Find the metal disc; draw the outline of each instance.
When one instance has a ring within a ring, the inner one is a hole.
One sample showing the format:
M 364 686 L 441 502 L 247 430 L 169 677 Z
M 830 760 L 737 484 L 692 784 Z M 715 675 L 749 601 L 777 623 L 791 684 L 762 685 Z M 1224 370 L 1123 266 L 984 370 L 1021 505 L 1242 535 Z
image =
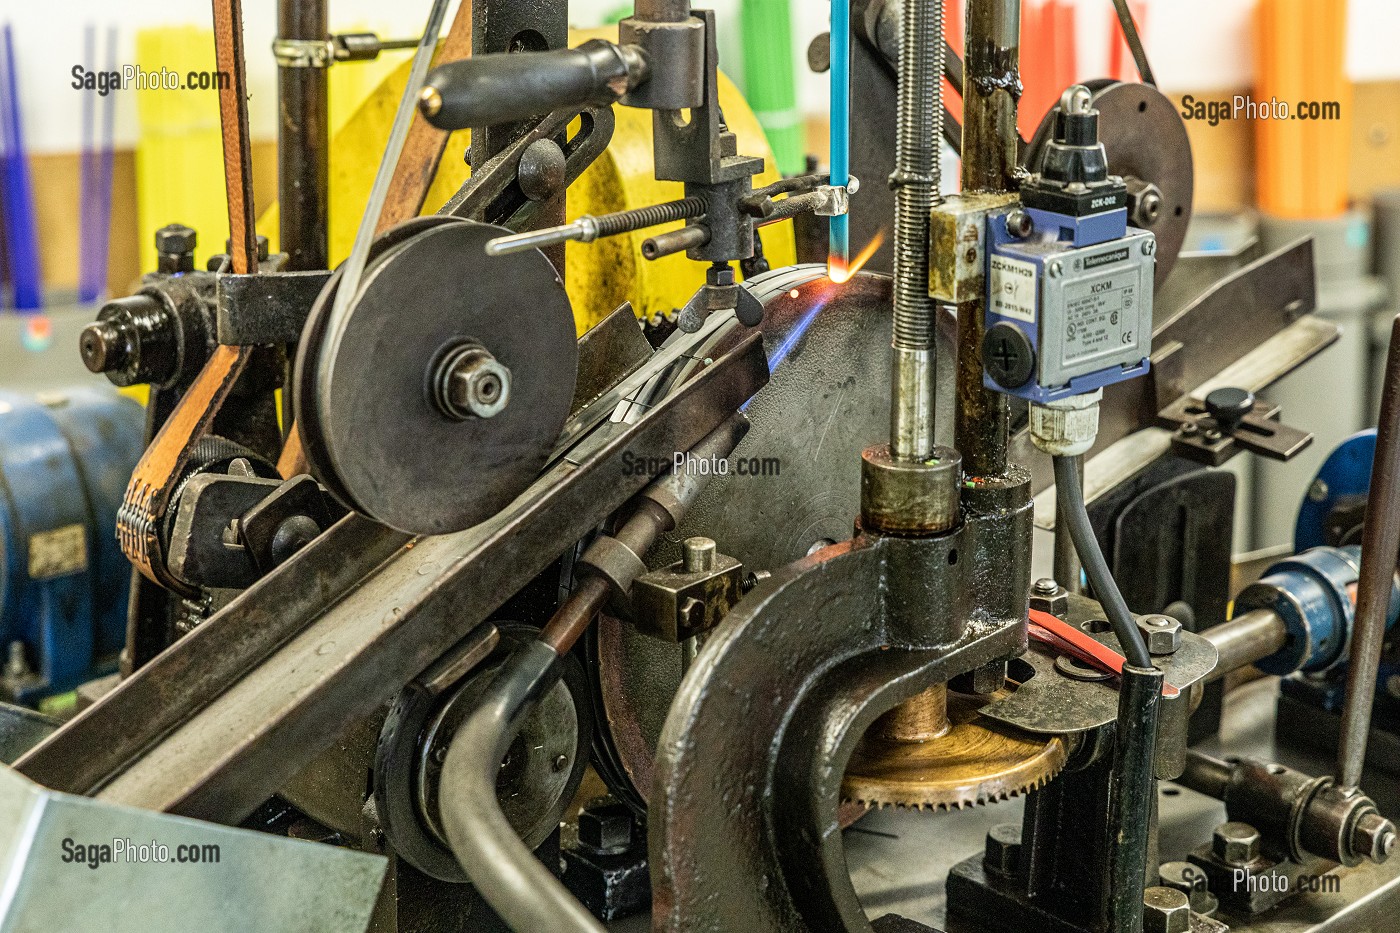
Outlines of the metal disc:
M 747 285 L 766 306 L 762 330 L 773 376 L 745 409 L 753 427 L 734 453 L 730 475 L 713 477 L 679 529 L 654 548 L 647 561 L 653 567 L 680 559 L 679 541 L 695 534 L 714 538 L 722 552 L 742 561 L 747 570 L 774 570 L 806 555 L 813 547 L 850 538 L 859 508 L 860 454 L 865 447 L 888 441 L 891 355 L 892 289 L 890 277 L 863 272 L 839 287 L 826 278 L 824 267 L 808 265 L 781 269 L 755 278 Z M 595 763 L 617 795 L 639 809 L 649 792 L 655 746 L 682 675 L 680 646 L 652 639 L 605 615 L 589 637 L 590 675 L 594 677 L 601 733 Z M 955 323 L 950 313 L 939 317 L 939 398 L 952 398 Z M 717 336 L 712 346 L 694 355 L 703 360 L 749 331 L 737 326 Z M 952 417 L 946 413 L 939 420 L 939 443 L 951 441 Z M 744 476 L 736 471 L 740 459 L 746 462 Z
M 332 478 L 327 486 L 345 497 L 348 505 L 382 523 L 409 533 L 440 534 L 471 527 L 501 510 L 532 481 L 544 465 L 568 413 L 577 372 L 577 350 L 570 304 L 552 264 L 538 250 L 490 259 L 483 254 L 486 241 L 509 231 L 465 220 L 435 224 L 383 250 L 369 265 L 338 344 L 303 347 L 297 366 L 301 376 L 297 415 L 307 412 L 303 441 L 324 451 L 315 464 Z M 441 363 L 452 350 L 470 342 L 481 345 L 510 371 L 510 401 L 495 417 L 456 419 L 440 410 L 434 398 Z M 316 374 L 313 395 L 307 382 Z
M 1093 93 L 1092 104 L 1100 113 L 1099 132 L 1106 154 L 1110 173 L 1120 176 L 1131 176 L 1156 185 L 1161 192 L 1162 206 L 1158 220 L 1148 228 L 1155 235 L 1157 243 L 1155 284 L 1159 289 L 1171 271 L 1182 248 L 1192 212 L 1194 184 L 1194 169 L 1189 137 L 1181 117 L 1171 100 L 1151 85 L 1101 80 L 1085 83 Z M 1029 144 L 1024 162 L 1028 169 L 1037 172 L 1053 123 L 1053 109 L 1044 119 Z

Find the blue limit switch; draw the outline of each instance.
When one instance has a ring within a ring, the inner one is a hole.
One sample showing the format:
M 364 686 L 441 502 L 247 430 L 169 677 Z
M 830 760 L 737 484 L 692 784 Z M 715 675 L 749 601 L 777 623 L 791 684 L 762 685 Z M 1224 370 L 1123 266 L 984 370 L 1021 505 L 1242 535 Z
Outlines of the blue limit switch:
M 1120 177 L 1109 175 L 1104 147 L 1098 140 L 1098 112 L 1091 107 L 1089 90 L 1079 85 L 1066 90 L 1056 111 L 1054 135 L 1036 172 L 1022 184 L 1022 207 L 988 218 L 986 330 L 983 347 L 986 387 L 1042 404 L 1086 393 L 1148 371 L 1152 332 L 1152 292 L 1155 269 L 1155 236 L 1127 225 L 1127 189 Z

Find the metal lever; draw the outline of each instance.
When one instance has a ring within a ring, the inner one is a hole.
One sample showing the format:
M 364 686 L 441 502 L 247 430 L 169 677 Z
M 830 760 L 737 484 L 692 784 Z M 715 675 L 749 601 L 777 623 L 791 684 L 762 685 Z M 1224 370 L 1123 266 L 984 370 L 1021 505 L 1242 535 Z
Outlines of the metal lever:
M 440 65 L 431 71 L 417 103 L 426 121 L 440 129 L 453 130 L 517 122 L 568 107 L 602 106 L 613 103 L 648 77 L 647 61 L 640 48 L 594 39 L 574 49 L 485 55 Z

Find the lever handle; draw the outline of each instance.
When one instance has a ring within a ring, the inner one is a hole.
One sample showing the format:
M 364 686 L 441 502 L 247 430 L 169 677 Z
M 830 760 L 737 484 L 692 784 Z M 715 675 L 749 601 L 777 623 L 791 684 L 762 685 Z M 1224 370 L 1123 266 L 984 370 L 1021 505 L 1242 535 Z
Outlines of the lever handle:
M 517 122 L 567 107 L 601 106 L 612 103 L 646 78 L 646 60 L 638 48 L 594 39 L 574 49 L 485 55 L 440 65 L 430 72 L 419 100 L 419 109 L 428 122 L 439 129 L 453 130 Z

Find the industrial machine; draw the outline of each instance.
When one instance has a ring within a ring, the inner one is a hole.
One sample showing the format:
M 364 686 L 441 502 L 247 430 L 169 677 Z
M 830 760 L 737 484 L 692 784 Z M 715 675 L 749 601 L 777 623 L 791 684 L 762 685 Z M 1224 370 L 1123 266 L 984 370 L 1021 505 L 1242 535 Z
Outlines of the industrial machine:
M 1317 319 L 1311 243 L 1205 262 L 1181 254 L 1193 191 L 1190 149 L 1176 109 L 1156 88 L 1125 2 L 1116 6 L 1144 80 L 1067 87 L 1031 141 L 1017 137 L 1019 2 L 969 2 L 964 50 L 945 44 L 941 0 L 832 2 L 832 137 L 829 169 L 776 178 L 725 118 L 714 15 L 683 0 L 639 0 L 613 36 L 568 45 L 566 3 L 476 0 L 443 33 L 447 0 L 434 0 L 345 261 L 329 263 L 325 68 L 354 42 L 327 34 L 325 0 L 281 0 L 278 250 L 255 233 L 239 0 L 214 0 L 230 226 L 228 249 L 197 270 L 194 231 L 172 223 L 157 234 L 160 267 L 83 331 L 82 359 L 117 385 L 150 385 L 143 453 L 124 482 L 115 541 L 135 570 L 117 683 L 26 751 L 0 781 L 0 798 L 37 816 L 6 829 L 6 928 L 450 931 L 965 931 L 1042 929 L 1065 933 L 1388 929 L 1400 898 L 1393 787 L 1364 767 L 1369 739 L 1389 748 L 1400 597 L 1400 340 L 1393 340 L 1378 433 L 1339 450 L 1304 507 L 1297 549 L 1232 585 L 1234 477 L 1218 467 L 1239 453 L 1288 460 L 1312 439 L 1257 394 L 1336 340 L 1337 326 Z M 39 855 L 57 839 L 126 833 L 183 850 L 201 824 L 237 857 L 229 875 L 92 872 L 122 904 L 100 914 L 60 885 L 105 861 L 100 848 L 56 866 Z M 581 311 L 576 285 L 601 291 L 608 269 L 577 275 L 577 264 L 634 261 L 686 258 L 694 284 L 674 307 Z M 674 199 L 596 214 L 568 205 L 605 152 L 643 139 Z M 1280 751 L 1245 743 L 1230 724 L 1240 695 L 1282 679 Z M 452 133 L 470 129 L 470 174 L 442 204 L 429 197 Z M 961 190 L 945 196 L 938 152 L 945 139 L 961 154 Z M 883 846 L 890 825 L 934 841 L 902 854 Z M 798 263 L 775 262 L 778 225 L 792 221 Z M 888 274 L 850 253 L 890 241 Z M 891 903 L 871 877 L 923 894 Z M 943 77 L 961 97 L 960 121 L 944 103 Z

